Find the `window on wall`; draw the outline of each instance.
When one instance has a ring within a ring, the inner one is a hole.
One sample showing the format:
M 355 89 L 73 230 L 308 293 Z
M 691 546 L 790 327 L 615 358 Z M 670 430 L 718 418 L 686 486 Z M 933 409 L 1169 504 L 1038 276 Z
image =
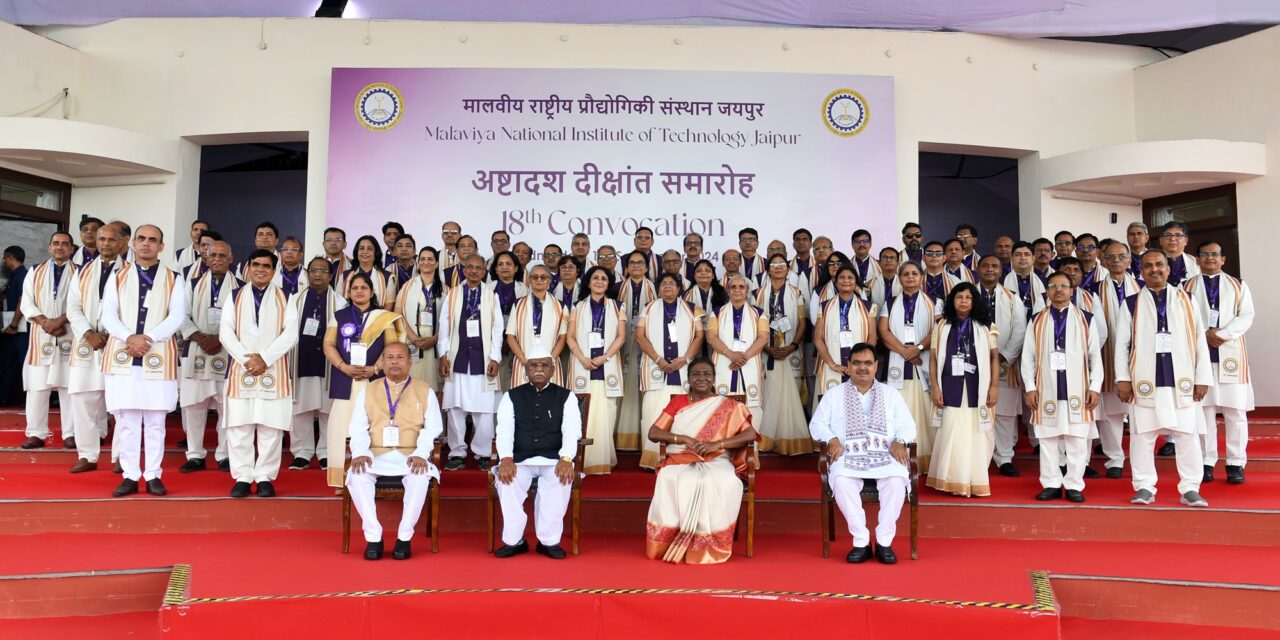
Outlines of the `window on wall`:
M 69 219 L 71 184 L 0 168 L 0 218 L 46 222 L 53 223 L 64 229 L 68 226 Z
M 1223 270 L 1240 278 L 1235 184 L 1223 186 L 1148 199 L 1143 201 L 1144 221 L 1150 229 L 1150 247 L 1159 248 L 1158 237 L 1161 227 L 1174 221 L 1187 225 L 1189 235 L 1186 251 L 1194 255 L 1199 244 L 1206 241 L 1218 242 L 1228 258 Z

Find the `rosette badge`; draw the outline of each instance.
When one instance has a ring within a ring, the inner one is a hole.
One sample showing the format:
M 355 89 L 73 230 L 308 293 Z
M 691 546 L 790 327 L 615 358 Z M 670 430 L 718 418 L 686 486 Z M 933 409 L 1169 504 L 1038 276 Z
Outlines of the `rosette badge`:
M 825 124 L 829 131 L 841 137 L 849 137 L 859 134 L 866 128 L 869 118 L 869 111 L 866 99 L 859 93 L 851 89 L 843 88 L 831 92 L 824 99 L 822 105 L 822 116 Z
M 373 131 L 385 131 L 395 126 L 402 116 L 404 107 L 404 100 L 402 95 L 396 87 L 387 83 L 374 83 L 366 86 L 357 94 L 354 107 L 357 120 L 366 128 Z

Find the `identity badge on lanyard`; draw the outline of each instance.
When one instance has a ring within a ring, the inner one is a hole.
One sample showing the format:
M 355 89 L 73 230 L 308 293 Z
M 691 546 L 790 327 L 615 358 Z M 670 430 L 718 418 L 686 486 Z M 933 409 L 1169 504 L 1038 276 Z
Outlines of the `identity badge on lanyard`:
M 468 300 L 464 310 L 467 314 L 466 325 L 467 332 L 469 337 L 479 337 L 480 333 L 480 323 L 478 315 L 479 311 L 479 303 L 478 299 L 474 303 Z M 476 290 L 476 297 L 479 298 L 479 290 Z M 470 296 L 470 291 L 465 294 Z
M 1051 370 L 1056 371 L 1065 371 L 1067 368 L 1067 360 L 1065 350 L 1057 345 L 1065 345 L 1064 337 L 1066 328 L 1066 322 L 1064 318 L 1064 321 L 1055 325 L 1055 347 L 1051 354 L 1050 358 Z
M 318 318 L 310 317 L 305 320 L 302 334 L 314 337 L 318 337 L 320 323 Z
M 1173 347 L 1173 338 L 1171 333 L 1165 332 L 1160 332 L 1156 334 L 1155 348 L 1157 353 L 1165 354 L 1172 353 Z
M 384 377 L 384 389 L 386 393 L 387 401 L 391 418 L 389 424 L 383 428 L 383 437 L 382 439 L 384 447 L 400 447 L 399 434 L 399 428 L 395 421 L 397 407 L 407 387 L 407 380 L 405 389 L 401 391 L 398 397 L 393 401 L 390 390 L 389 382 Z
M 367 358 L 368 346 L 359 341 L 362 335 L 368 312 L 364 314 L 359 314 L 360 322 L 354 328 L 353 336 L 349 345 L 350 364 L 354 366 L 367 366 Z
M 969 347 L 966 342 L 966 331 L 970 321 L 966 319 L 958 329 L 957 343 L 959 348 L 957 353 L 952 356 L 951 363 L 951 375 L 956 376 L 963 376 L 976 370 L 977 367 L 967 362 L 966 355 Z

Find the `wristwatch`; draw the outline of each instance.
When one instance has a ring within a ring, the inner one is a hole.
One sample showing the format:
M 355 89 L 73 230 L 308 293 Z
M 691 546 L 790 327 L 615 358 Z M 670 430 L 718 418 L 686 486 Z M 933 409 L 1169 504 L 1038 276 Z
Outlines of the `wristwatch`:
M 562 462 L 564 462 L 572 464 L 575 461 L 571 458 L 566 456 L 560 456 L 559 459 Z

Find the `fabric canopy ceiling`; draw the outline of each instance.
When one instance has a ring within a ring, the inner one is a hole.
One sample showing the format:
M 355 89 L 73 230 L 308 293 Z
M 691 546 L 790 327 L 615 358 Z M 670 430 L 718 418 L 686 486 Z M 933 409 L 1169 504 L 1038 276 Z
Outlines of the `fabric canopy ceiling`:
M 348 0 L 343 18 L 447 21 L 580 23 L 585 24 L 682 24 L 693 25 L 738 24 L 815 27 L 852 27 L 958 31 L 1024 37 L 1100 36 L 1176 30 L 1222 24 L 1280 24 L 1280 1 L 1274 0 L 648 0 L 641 2 L 606 0 Z M 0 0 L 0 20 L 24 26 L 91 25 L 121 18 L 172 17 L 314 17 L 320 0 Z

